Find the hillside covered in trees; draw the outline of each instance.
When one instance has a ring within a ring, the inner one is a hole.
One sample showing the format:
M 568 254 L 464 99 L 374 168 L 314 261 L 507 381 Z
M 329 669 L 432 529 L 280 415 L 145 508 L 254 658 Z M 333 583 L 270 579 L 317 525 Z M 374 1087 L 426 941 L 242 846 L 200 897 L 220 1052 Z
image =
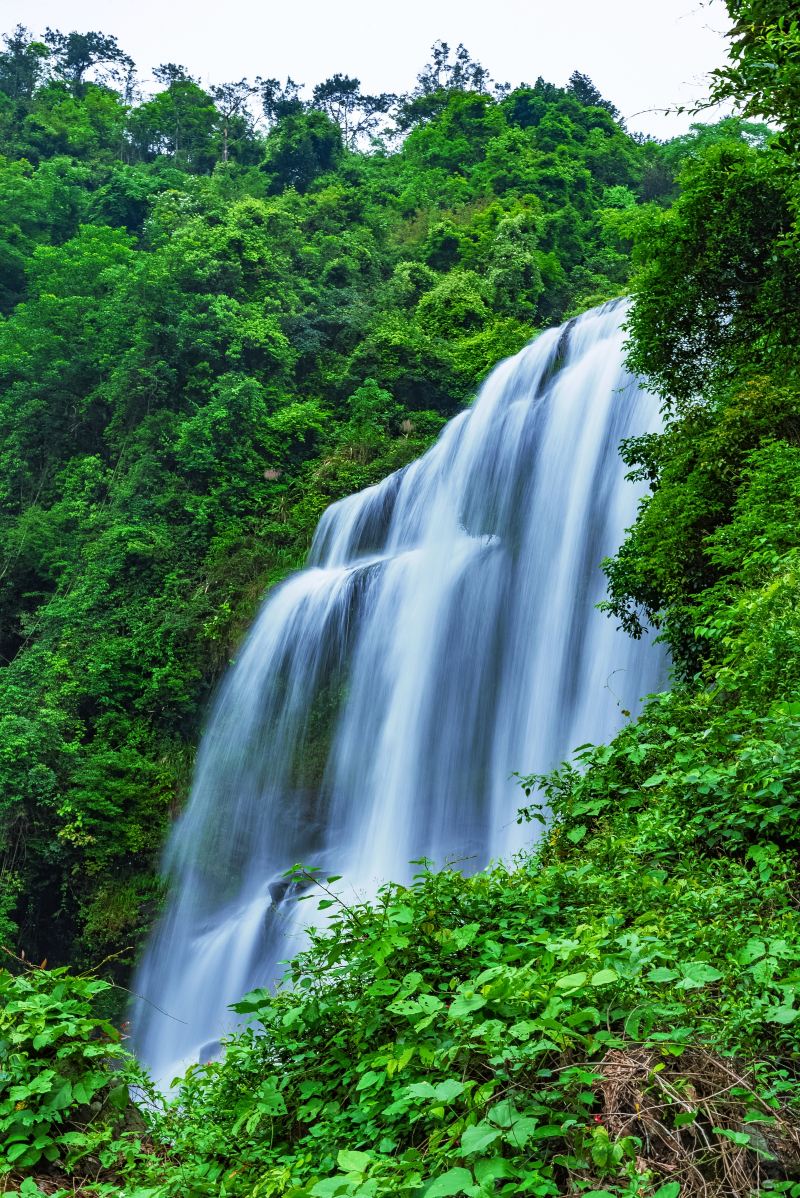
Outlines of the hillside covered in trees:
M 495 89 L 480 65 L 439 45 L 409 97 L 366 97 L 340 76 L 307 91 L 271 80 L 204 91 L 173 63 L 158 69 L 159 93 L 138 100 L 130 62 L 106 36 L 13 33 L 0 60 L 2 319 L 0 323 L 1 769 L 4 940 L 18 956 L 0 976 L 0 1162 L 13 1193 L 260 1198 L 562 1194 L 607 1198 L 800 1194 L 800 920 L 797 891 L 800 772 L 800 270 L 800 77 L 797 21 L 773 0 L 729 0 L 731 59 L 712 78 L 712 97 L 732 99 L 742 115 L 662 145 L 631 137 L 587 79 Z M 181 806 L 205 703 L 265 588 L 302 560 L 321 509 L 418 455 L 492 365 L 548 323 L 630 290 L 629 361 L 663 401 L 664 431 L 625 443 L 622 456 L 650 491 L 620 553 L 607 563 L 609 615 L 634 635 L 655 624 L 673 656 L 674 682 L 608 745 L 588 747 L 549 777 L 523 779 L 521 819 L 545 824 L 540 843 L 512 869 L 498 866 L 469 878 L 423 865 L 413 886 L 387 885 L 376 903 L 346 905 L 323 878 L 317 880 L 328 922 L 290 966 L 293 987 L 242 999 L 253 1026 L 230 1040 L 224 1059 L 191 1067 L 174 1102 L 162 1100 L 127 1058 L 111 1016 L 131 953 L 157 908 L 156 858 L 169 816 Z M 98 980 L 78 972 L 114 952 Z M 27 966 L 47 954 L 74 971 Z
M 376 480 L 418 455 L 497 361 L 566 314 L 624 291 L 630 268 L 625 218 L 643 203 L 669 204 L 680 162 L 727 131 L 705 130 L 664 147 L 632 138 L 587 79 L 576 72 L 566 89 L 546 83 L 494 90 L 480 65 L 440 44 L 409 97 L 362 97 L 357 81 L 336 76 L 302 94 L 293 82 L 225 85 L 206 93 L 174 63 L 155 69 L 159 92 L 137 101 L 132 65 L 111 36 L 48 32 L 41 41 L 18 28 L 0 56 L 0 305 L 0 778 L 3 936 L 39 959 L 92 961 L 135 946 L 157 907 L 154 868 L 168 819 L 185 797 L 200 722 L 212 685 L 233 654 L 266 586 L 302 562 L 318 517 L 329 502 Z M 747 153 L 740 127 L 730 126 L 731 138 Z

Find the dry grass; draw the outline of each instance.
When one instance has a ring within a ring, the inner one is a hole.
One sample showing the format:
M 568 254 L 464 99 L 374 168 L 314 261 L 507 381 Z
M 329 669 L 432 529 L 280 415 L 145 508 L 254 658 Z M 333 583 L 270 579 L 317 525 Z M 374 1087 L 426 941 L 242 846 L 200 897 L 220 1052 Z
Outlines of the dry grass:
M 598 1069 L 602 1078 L 599 1089 L 603 1104 L 602 1120 L 612 1141 L 629 1135 L 641 1141 L 636 1159 L 640 1172 L 657 1177 L 659 1185 L 670 1180 L 680 1182 L 680 1197 L 727 1198 L 753 1195 L 767 1179 L 800 1177 L 800 1111 L 768 1103 L 757 1095 L 753 1071 L 702 1047 L 686 1049 L 679 1057 L 665 1057 L 652 1047 L 633 1047 L 629 1049 L 609 1051 Z M 742 1145 L 725 1132 L 738 1136 L 747 1132 L 750 1142 Z

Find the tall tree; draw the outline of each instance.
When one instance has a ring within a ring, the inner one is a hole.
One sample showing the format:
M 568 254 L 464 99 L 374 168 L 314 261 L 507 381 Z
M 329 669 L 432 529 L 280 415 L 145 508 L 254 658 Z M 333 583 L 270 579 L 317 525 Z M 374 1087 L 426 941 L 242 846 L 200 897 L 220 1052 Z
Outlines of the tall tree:
M 222 120 L 222 136 L 223 140 L 222 159 L 224 163 L 228 162 L 232 121 L 237 121 L 249 124 L 248 104 L 258 87 L 244 78 L 238 81 L 212 86 L 211 95 Z
M 278 79 L 256 77 L 256 86 L 261 98 L 262 106 L 268 125 L 273 126 L 285 116 L 302 112 L 306 106 L 300 96 L 300 92 L 303 85 L 295 82 L 291 77 L 287 77 L 285 84 L 281 85 Z
M 394 95 L 387 93 L 375 96 L 362 93 L 359 79 L 338 73 L 314 87 L 311 106 L 324 112 L 340 126 L 345 144 L 353 148 L 358 144 L 359 140 L 373 133 L 379 125 L 381 116 L 389 111 L 396 99 Z
M 119 47 L 116 37 L 97 31 L 82 33 L 74 31 L 67 33 L 47 28 L 44 39 L 51 52 L 51 60 L 56 76 L 64 80 L 76 96 L 84 95 L 87 73 L 92 72 L 97 83 L 119 83 L 127 78 L 134 66 L 133 60 Z
M 188 76 L 175 78 L 166 89 L 132 111 L 128 124 L 129 136 L 136 151 L 146 160 L 162 152 L 190 170 L 203 171 L 212 169 L 214 161 L 213 137 L 219 118 L 211 97 Z
M 23 25 L 19 24 L 12 33 L 4 36 L 3 41 L 5 48 L 0 54 L 0 90 L 15 100 L 30 100 L 42 78 L 50 51 L 41 41 L 36 41 Z
M 797 4 L 781 0 L 726 0 L 726 6 L 733 25 L 728 34 L 731 43 L 729 63 L 712 72 L 711 104 L 733 100 L 744 115 L 762 117 L 782 125 L 784 144 L 794 153 L 800 151 L 800 17 Z
M 418 73 L 416 86 L 409 95 L 400 97 L 395 116 L 398 129 L 404 131 L 437 115 L 446 106 L 449 93 L 455 91 L 488 92 L 492 84 L 490 73 L 479 61 L 472 59 L 464 44 L 459 44 L 453 57 L 449 44 L 440 40 L 433 44 L 431 51 L 431 61 Z
M 602 108 L 617 120 L 620 115 L 619 110 L 609 101 L 604 98 L 591 79 L 586 75 L 576 70 L 572 74 L 568 82 L 567 88 L 583 106 Z

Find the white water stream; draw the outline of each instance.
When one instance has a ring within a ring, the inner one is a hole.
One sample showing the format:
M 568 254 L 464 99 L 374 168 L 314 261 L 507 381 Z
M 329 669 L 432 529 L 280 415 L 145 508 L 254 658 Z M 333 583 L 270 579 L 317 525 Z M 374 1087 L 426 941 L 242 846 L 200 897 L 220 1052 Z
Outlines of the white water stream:
M 523 798 L 511 772 L 545 772 L 582 743 L 610 737 L 664 675 L 664 656 L 649 642 L 629 639 L 594 607 L 605 596 L 600 560 L 615 551 L 634 516 L 639 492 L 624 477 L 618 442 L 658 426 L 657 404 L 623 369 L 621 305 L 610 303 L 542 336 L 490 374 L 472 408 L 453 419 L 426 456 L 379 484 L 330 507 L 317 528 L 308 567 L 271 592 L 216 701 L 199 753 L 192 795 L 170 838 L 164 865 L 172 885 L 166 911 L 145 953 L 133 989 L 149 1001 L 136 1003 L 132 1016 L 135 1049 L 157 1078 L 167 1081 L 234 1025 L 228 1006 L 250 988 L 277 980 L 284 960 L 301 946 L 303 923 L 313 905 L 293 902 L 281 875 L 297 861 L 345 876 L 346 885 L 369 895 L 383 879 L 405 880 L 412 858 L 465 862 L 470 870 L 514 851 L 531 829 L 519 830 L 514 815 Z

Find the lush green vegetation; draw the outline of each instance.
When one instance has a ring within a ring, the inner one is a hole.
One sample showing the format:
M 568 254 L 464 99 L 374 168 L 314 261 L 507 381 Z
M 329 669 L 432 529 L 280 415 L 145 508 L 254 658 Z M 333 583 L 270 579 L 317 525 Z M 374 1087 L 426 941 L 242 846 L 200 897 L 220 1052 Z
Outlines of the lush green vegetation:
M 0 624 L 0 923 L 4 939 L 39 959 L 88 963 L 118 952 L 120 977 L 158 904 L 155 864 L 169 817 L 184 801 L 202 711 L 267 586 L 302 561 L 323 507 L 416 457 L 494 363 L 566 313 L 624 290 L 629 272 L 628 240 L 617 219 L 645 199 L 668 203 L 679 159 L 694 152 L 696 137 L 666 149 L 628 136 L 610 104 L 577 72 L 565 89 L 546 83 L 494 90 L 482 66 L 440 44 L 408 97 L 363 96 L 357 81 L 335 76 L 303 99 L 292 81 L 227 84 L 206 92 L 175 63 L 156 69 L 157 94 L 137 100 L 132 64 L 111 36 L 50 32 L 41 41 L 18 28 L 0 53 Z
M 170 813 L 182 805 L 206 701 L 268 584 L 302 562 L 322 508 L 417 456 L 497 359 L 520 348 L 535 328 L 625 288 L 630 256 L 613 220 L 646 196 L 668 201 L 680 147 L 669 157 L 624 133 L 610 104 L 577 72 L 564 89 L 544 83 L 494 91 L 481 65 L 439 45 L 410 97 L 363 97 L 356 80 L 333 77 L 303 100 L 291 81 L 229 84 L 206 92 L 172 62 L 156 69 L 157 95 L 137 102 L 131 64 L 111 36 L 48 33 L 42 42 L 18 28 L 0 55 L 0 309 L 0 824 L 5 850 L 0 917 L 5 939 L 41 959 L 90 962 L 119 951 L 122 972 L 158 904 L 154 866 Z
M 159 1100 L 120 1052 L 118 1033 L 97 1014 L 109 984 L 14 962 L 0 977 L 0 1122 L 11 1186 L 30 1196 L 44 1177 L 67 1192 L 134 1196 L 558 1195 L 616 1198 L 800 1193 L 800 933 L 797 897 L 800 773 L 800 372 L 798 368 L 798 152 L 786 98 L 798 94 L 797 28 L 773 4 L 727 0 L 735 24 L 732 63 L 718 78 L 746 113 L 784 123 L 777 136 L 729 121 L 663 147 L 636 144 L 615 125 L 608 144 L 625 146 L 638 175 L 599 181 L 587 160 L 590 133 L 569 153 L 537 146 L 538 129 L 564 105 L 614 121 L 609 108 L 542 85 L 493 98 L 465 60 L 452 89 L 425 84 L 395 110 L 408 136 L 395 150 L 340 147 L 333 172 L 276 194 L 272 172 L 301 127 L 309 139 L 324 128 L 318 108 L 284 111 L 258 151 L 269 181 L 263 197 L 243 193 L 259 175 L 227 131 L 228 162 L 160 191 L 138 233 L 93 225 L 33 251 L 25 289 L 0 331 L 15 341 L 8 424 L 18 476 L 4 508 L 20 549 L 9 572 L 8 609 L 19 612 L 9 694 L 16 695 L 6 795 L 25 760 L 33 780 L 8 826 L 28 848 L 7 908 L 75 924 L 74 952 L 106 944 L 89 917 L 101 890 L 142 895 L 150 845 L 117 843 L 144 800 L 153 824 L 180 786 L 198 703 L 263 584 L 300 557 L 321 504 L 397 460 L 463 397 L 511 329 L 548 319 L 626 282 L 592 267 L 592 254 L 634 252 L 630 361 L 664 397 L 665 431 L 627 444 L 626 460 L 652 487 L 621 553 L 607 565 L 610 613 L 635 635 L 655 621 L 674 653 L 676 681 L 609 745 L 589 748 L 549 777 L 527 779 L 522 819 L 546 821 L 543 841 L 511 872 L 499 867 L 469 879 L 421 866 L 413 887 L 386 886 L 375 905 L 343 906 L 334 879 L 316 879 L 322 907 L 334 916 L 292 965 L 292 989 L 242 999 L 254 1026 L 231 1040 L 224 1060 L 191 1068 L 174 1103 Z M 540 190 L 500 186 L 501 173 L 519 166 L 522 144 L 589 172 L 591 201 L 569 271 L 564 247 L 527 246 L 514 261 L 541 273 L 509 285 L 513 311 L 488 292 L 489 254 L 506 220 L 537 206 L 537 239 L 567 218 Z M 367 229 L 378 244 L 379 290 L 348 283 L 363 322 L 347 351 L 318 264 Z M 229 224 L 241 206 L 298 233 L 297 261 L 316 268 L 266 283 L 262 234 Z M 292 359 L 279 376 L 230 332 L 270 311 L 275 332 L 256 344 Z M 544 276 L 551 253 L 568 275 L 561 299 Z M 355 220 L 340 226 L 342 195 L 364 200 Z M 468 189 L 442 212 L 443 178 Z M 166 161 L 125 166 L 155 181 Z M 300 295 L 291 318 L 265 302 Z M 17 105 L 14 128 L 22 138 L 32 109 Z M 457 167 L 437 167 L 438 156 L 457 143 Z M 419 204 L 403 216 L 399 179 Z M 78 109 L 96 84 L 71 87 Z M 530 103 L 540 120 L 515 125 Z M 273 86 L 269 103 L 295 102 Z M 370 97 L 371 120 L 389 101 Z M 438 257 L 455 237 L 457 257 Z

